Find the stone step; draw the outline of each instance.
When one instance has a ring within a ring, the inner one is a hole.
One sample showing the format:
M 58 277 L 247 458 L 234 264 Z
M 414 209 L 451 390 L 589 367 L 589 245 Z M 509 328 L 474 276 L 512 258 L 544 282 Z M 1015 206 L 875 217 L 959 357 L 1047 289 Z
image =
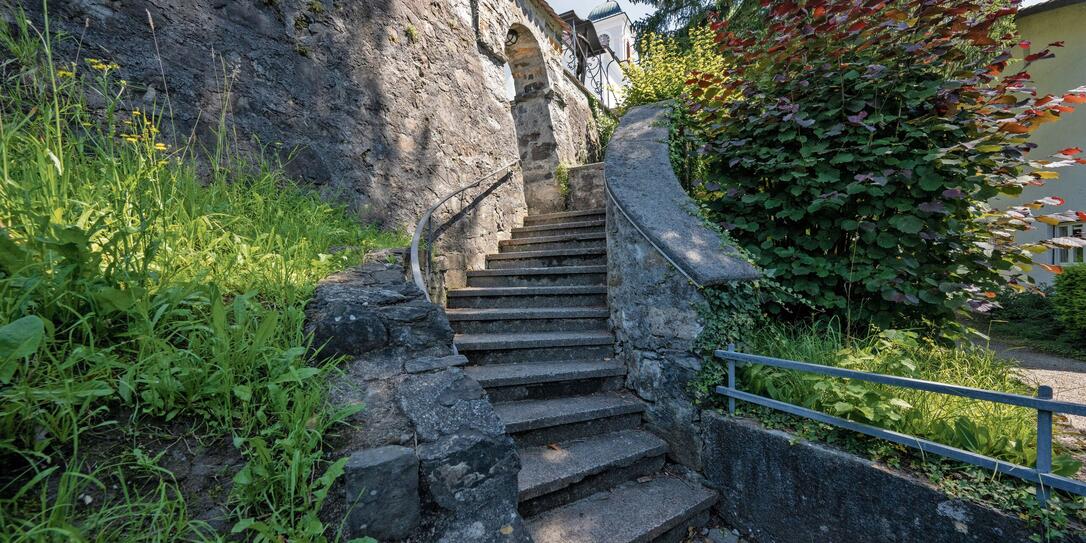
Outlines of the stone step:
M 606 248 L 606 231 L 599 232 L 557 235 L 505 240 L 499 241 L 499 253 L 506 253 L 549 250 L 595 248 Z
M 584 439 L 519 450 L 522 467 L 518 479 L 520 513 L 525 517 L 531 517 L 553 508 L 567 504 L 633 479 L 654 473 L 663 467 L 668 446 L 666 442 L 652 434 L 641 430 L 629 430 L 588 437 Z
M 469 351 L 464 353 L 472 365 L 534 364 L 542 361 L 553 362 L 566 362 L 587 359 L 606 359 L 613 358 L 615 353 L 613 344 L 599 345 L 546 347 Z
M 626 369 L 624 365 L 615 361 L 598 359 L 555 362 L 540 362 L 517 364 L 501 364 L 467 367 L 464 371 L 484 387 L 493 402 L 506 402 L 533 399 L 546 399 L 590 394 L 600 392 L 618 390 L 623 388 Z
M 507 433 L 511 434 L 520 447 L 540 446 L 618 431 L 634 429 L 640 425 L 641 415 L 645 408 L 643 403 L 635 397 L 619 392 L 604 392 L 596 394 L 572 397 L 497 403 L 494 409 L 505 424 Z
M 528 529 L 535 543 L 636 543 L 681 541 L 687 537 L 686 529 L 690 526 L 707 522 L 709 509 L 716 501 L 715 493 L 690 482 L 669 476 L 661 475 L 646 483 L 631 482 L 620 486 L 609 492 L 601 492 L 565 506 L 547 512 L 528 520 Z
M 512 229 L 512 239 L 520 239 L 541 236 L 548 236 L 568 234 L 575 234 L 593 232 L 605 232 L 606 221 L 602 219 L 584 220 L 573 222 L 556 223 L 533 226 L 517 227 Z
M 607 266 L 607 249 L 592 248 L 594 249 L 569 249 L 545 251 L 526 251 L 510 253 L 487 254 L 487 269 L 527 268 L 561 266 Z
M 572 211 L 532 215 L 525 217 L 524 222 L 525 227 L 547 224 L 554 224 L 566 222 L 578 222 L 588 220 L 598 220 L 605 217 L 605 209 L 596 209 Z
M 605 306 L 597 307 L 514 308 L 474 308 L 448 309 L 446 313 L 455 333 L 462 334 L 528 332 L 602 330 L 609 330 L 609 311 Z
M 614 336 L 608 331 L 584 331 L 580 332 L 523 332 L 500 334 L 462 334 L 455 336 L 454 341 L 459 351 L 465 352 L 488 350 L 530 349 L 548 347 L 573 347 L 603 345 L 614 345 Z
M 467 284 L 471 287 L 547 286 L 602 285 L 606 285 L 607 270 L 606 266 L 574 266 L 477 270 L 467 271 Z
M 588 331 L 540 332 L 526 332 L 495 334 L 464 334 L 455 336 L 454 341 L 460 351 L 475 365 L 510 364 L 569 361 L 587 359 L 601 359 L 614 357 L 614 337 L 608 330 L 589 330 Z
M 491 254 L 486 255 L 486 269 L 499 269 L 545 267 L 586 266 L 607 265 L 606 247 L 595 247 L 593 248 L 546 250 Z
M 451 309 L 470 308 L 524 308 L 601 306 L 606 304 L 607 286 L 584 285 L 580 286 L 502 287 L 472 287 L 450 290 L 447 294 L 447 307 Z

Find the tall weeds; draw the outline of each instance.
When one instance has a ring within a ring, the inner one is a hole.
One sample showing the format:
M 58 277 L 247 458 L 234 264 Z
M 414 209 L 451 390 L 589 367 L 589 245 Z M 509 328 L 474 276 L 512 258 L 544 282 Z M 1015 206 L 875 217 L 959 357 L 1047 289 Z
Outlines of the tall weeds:
M 333 367 L 310 360 L 302 309 L 319 278 L 358 261 L 367 250 L 403 244 L 403 235 L 360 226 L 343 210 L 290 183 L 274 160 L 243 160 L 223 146 L 231 139 L 220 136 L 211 179 L 201 178 L 191 149 L 169 147 L 160 140 L 158 113 L 129 107 L 127 84 L 116 77 L 118 66 L 102 59 L 54 60 L 53 37 L 19 17 L 16 25 L 0 29 L 0 46 L 8 59 L 0 65 L 0 429 L 0 455 L 11 469 L 0 481 L 0 533 L 13 540 L 198 540 L 218 538 L 206 525 L 188 518 L 184 500 L 170 474 L 137 449 L 107 467 L 86 468 L 81 440 L 102 428 L 184 419 L 203 440 L 227 439 L 247 461 L 235 478 L 229 499 L 235 530 L 257 540 L 321 541 L 326 531 L 316 514 L 342 467 L 321 458 L 322 435 L 351 413 L 328 409 L 323 378 Z M 107 500 L 94 506 L 81 502 L 108 482 Z M 83 99 L 92 92 L 106 98 L 105 105 L 93 111 Z
M 1024 465 L 1033 465 L 1036 459 L 1036 413 L 1029 409 L 929 392 L 827 377 L 755 365 L 737 373 L 743 388 L 759 394 L 857 421 L 920 437 Z M 1019 379 L 1011 367 L 989 350 L 971 345 L 947 346 L 922 338 L 911 332 L 891 330 L 859 338 L 846 336 L 833 321 L 785 327 L 768 326 L 749 336 L 747 350 L 768 356 L 840 367 L 866 372 L 901 376 L 984 389 L 1028 395 L 1033 394 Z M 1076 473 L 1081 465 L 1062 454 L 1055 462 L 1055 471 L 1068 475 Z

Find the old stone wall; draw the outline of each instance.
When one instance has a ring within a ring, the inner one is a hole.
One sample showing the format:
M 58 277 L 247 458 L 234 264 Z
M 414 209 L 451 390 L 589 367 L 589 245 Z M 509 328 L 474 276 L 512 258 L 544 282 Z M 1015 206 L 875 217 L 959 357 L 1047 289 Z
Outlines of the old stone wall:
M 204 148 L 214 147 L 219 120 L 223 114 L 242 152 L 279 155 L 291 175 L 315 185 L 326 198 L 351 206 L 362 219 L 404 229 L 415 222 L 426 207 L 440 196 L 514 159 L 525 158 L 525 172 L 542 167 L 538 162 L 584 160 L 597 141 L 587 97 L 562 76 L 558 46 L 561 27 L 547 7 L 534 0 L 141 0 L 67 0 L 49 2 L 51 29 L 67 35 L 56 57 L 87 71 L 83 58 L 109 58 L 122 66 L 116 75 L 129 83 L 125 108 L 159 109 L 175 142 L 192 137 Z M 538 69 L 547 75 L 539 92 L 553 129 L 552 154 L 536 160 L 518 150 L 518 129 L 503 84 L 506 32 L 516 25 L 541 44 Z M 489 253 L 526 212 L 524 183 L 519 176 L 493 193 L 442 240 L 442 249 L 470 255 Z M 44 28 L 41 1 L 0 0 L 0 17 L 10 20 L 16 7 L 26 8 L 37 29 Z M 536 179 L 544 201 L 553 179 Z M 447 218 L 460 210 L 452 207 L 440 215 Z M 93 105 L 104 105 L 89 92 Z M 468 201 L 482 192 L 464 195 Z
M 702 368 L 702 356 L 695 351 L 695 343 L 705 324 L 701 309 L 707 305 L 701 288 L 759 278 L 759 272 L 744 260 L 698 217 L 696 207 L 674 176 L 668 153 L 667 107 L 647 106 L 631 110 L 624 118 L 609 144 L 604 169 L 607 197 L 608 296 L 618 353 L 628 367 L 627 386 L 647 402 L 646 426 L 669 442 L 671 459 L 696 470 L 702 469 L 703 432 L 700 409 L 694 404 L 688 386 Z
M 578 210 L 601 209 L 605 207 L 604 166 L 602 162 L 569 168 L 568 190 L 566 199 L 567 203 L 566 208 L 572 210 Z
M 607 212 L 608 276 L 608 301 L 611 308 L 611 323 L 616 335 L 617 351 L 628 367 L 627 386 L 646 402 L 645 427 L 667 440 L 671 459 L 694 469 L 701 469 L 702 442 L 700 424 L 700 413 L 687 392 L 687 385 L 702 368 L 701 358 L 693 351 L 694 343 L 703 326 L 696 308 L 704 303 L 703 297 L 631 224 L 612 202 L 608 201 Z
M 721 493 L 718 511 L 728 524 L 745 532 L 747 540 L 768 543 L 849 543 L 858 541 L 899 542 L 1030 542 L 1034 530 L 1017 518 L 976 503 L 951 498 L 928 483 L 868 460 L 782 432 L 767 430 L 755 421 L 711 413 L 705 413 L 705 475 L 710 485 Z M 1081 537 L 1071 536 L 1068 541 L 1082 541 Z
M 442 308 L 425 301 L 422 292 L 407 280 L 403 261 L 392 256 L 393 264 L 383 259 L 330 276 L 321 282 L 306 309 L 306 326 L 324 355 L 346 357 L 341 374 L 331 376 L 330 397 L 334 407 L 362 404 L 365 408 L 327 440 L 330 458 L 349 457 L 343 477 L 321 513 L 331 526 L 339 526 L 344 519 L 348 537 L 372 536 L 381 541 L 444 542 L 518 542 L 531 541 L 517 510 L 517 475 L 521 466 L 515 447 L 482 387 L 460 369 L 468 359 L 452 354 L 452 330 Z

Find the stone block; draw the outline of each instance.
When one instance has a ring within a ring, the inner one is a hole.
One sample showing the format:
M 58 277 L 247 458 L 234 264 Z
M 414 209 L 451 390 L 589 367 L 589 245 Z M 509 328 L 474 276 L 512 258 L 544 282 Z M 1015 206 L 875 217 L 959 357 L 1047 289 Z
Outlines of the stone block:
M 452 367 L 465 366 L 468 362 L 467 358 L 461 355 L 455 355 L 444 357 L 424 357 L 410 360 L 405 363 L 405 370 L 409 373 L 422 373 Z
M 320 348 L 322 357 L 340 356 L 363 357 L 374 363 L 382 363 L 392 359 L 413 356 L 443 356 L 449 354 L 453 333 L 443 310 L 427 301 L 419 289 L 404 279 L 402 268 L 395 263 L 373 262 L 329 276 L 319 283 L 313 297 L 306 307 L 306 330 L 314 334 L 314 346 Z
M 398 397 L 403 412 L 411 419 L 421 442 L 435 442 L 447 436 L 467 431 L 476 431 L 490 435 L 505 435 L 505 426 L 498 417 L 480 385 L 456 367 L 442 371 L 420 374 L 406 382 L 399 390 Z
M 421 463 L 421 470 L 428 497 L 438 506 L 448 510 L 471 508 L 495 501 L 500 502 L 516 495 L 517 477 L 520 467 L 519 459 L 512 441 L 507 435 L 495 436 L 473 431 L 467 431 L 448 435 L 435 442 L 420 445 L 418 450 Z
M 407 538 L 420 522 L 419 462 L 413 449 L 400 446 L 385 446 L 357 452 L 351 455 L 345 467 L 345 500 L 348 505 L 348 529 L 353 537 L 369 536 L 381 541 Z
M 567 197 L 567 209 L 576 210 L 602 209 L 605 205 L 604 170 L 602 162 L 583 166 L 569 168 L 569 193 Z

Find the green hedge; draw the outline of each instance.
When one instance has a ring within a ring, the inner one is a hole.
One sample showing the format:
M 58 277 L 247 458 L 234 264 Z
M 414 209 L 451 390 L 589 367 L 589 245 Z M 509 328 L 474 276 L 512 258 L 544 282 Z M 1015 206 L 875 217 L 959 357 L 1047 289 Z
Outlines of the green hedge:
M 1086 339 L 1086 265 L 1078 265 L 1065 268 L 1062 273 L 1056 276 L 1055 285 L 1055 293 L 1051 300 L 1058 319 L 1068 331 L 1072 332 L 1075 336 Z
M 1023 63 L 1010 64 L 1007 49 L 1018 43 L 1007 27 L 1015 11 L 994 5 L 957 0 L 935 4 L 919 0 L 861 3 L 848 0 L 829 0 L 812 9 L 802 3 L 772 3 L 768 14 L 773 22 L 763 33 L 732 34 L 724 24 L 713 25 L 727 61 L 724 70 L 693 72 L 687 82 L 684 133 L 705 163 L 704 175 L 689 188 L 714 221 L 724 227 L 769 275 L 813 305 L 809 308 L 798 299 L 786 300 L 786 310 L 838 316 L 849 323 L 894 327 L 942 327 L 953 322 L 961 308 L 991 309 L 993 296 L 1009 281 L 1025 282 L 1024 267 L 1032 265 L 1031 255 L 1072 240 L 1048 240 L 1024 246 L 1015 244 L 1013 234 L 1036 220 L 1050 225 L 1075 219 L 1071 211 L 1040 217 L 1043 206 L 1064 204 L 1060 198 L 1046 198 L 1002 212 L 987 204 L 998 195 L 1017 196 L 1025 185 L 1040 185 L 1057 174 L 1040 168 L 1074 164 L 1078 148 L 1068 148 L 1051 161 L 1029 156 L 1029 135 L 1041 125 L 1058 120 L 1066 109 L 1050 97 L 1029 96 L 1031 63 L 1054 55 L 1038 44 Z M 1086 102 L 1086 89 L 1077 89 L 1061 98 L 1067 104 Z

